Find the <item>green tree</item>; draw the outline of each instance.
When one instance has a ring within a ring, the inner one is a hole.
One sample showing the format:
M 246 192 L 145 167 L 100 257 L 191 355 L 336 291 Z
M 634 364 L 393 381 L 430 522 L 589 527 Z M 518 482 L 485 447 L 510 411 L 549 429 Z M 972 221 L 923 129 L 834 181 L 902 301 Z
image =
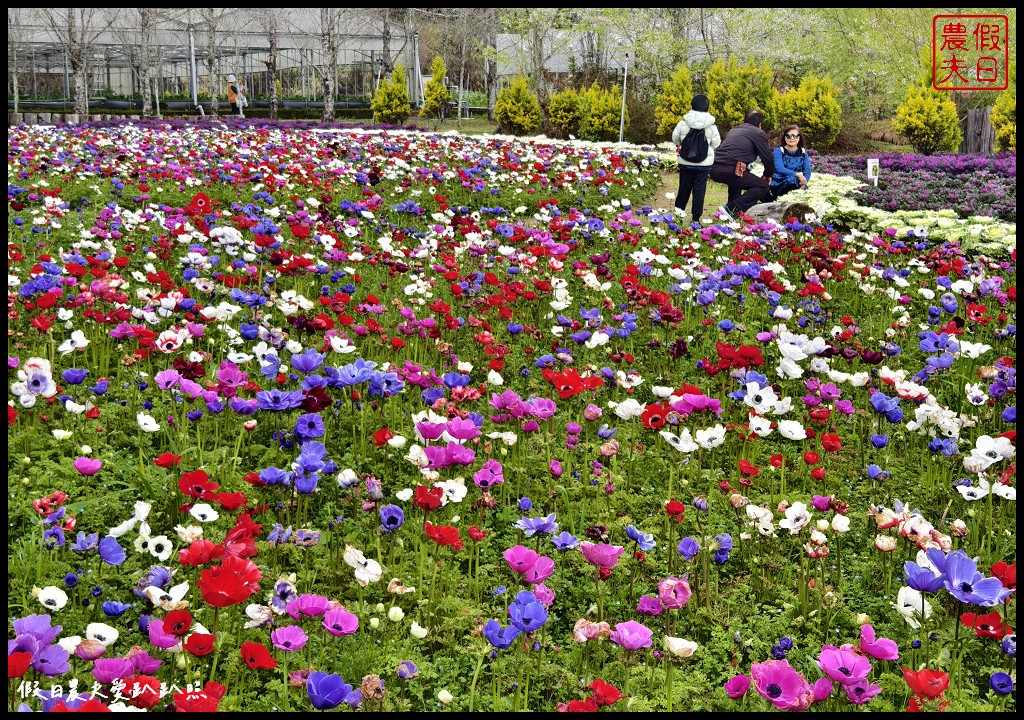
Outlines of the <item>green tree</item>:
M 380 124 L 402 124 L 409 117 L 411 110 L 404 68 L 401 64 L 397 64 L 390 77 L 381 82 L 371 102 L 371 108 L 374 114 L 374 122 Z
M 495 118 L 501 132 L 513 135 L 524 135 L 534 132 L 539 128 L 542 118 L 540 105 L 536 95 L 530 89 L 528 80 L 522 76 L 516 76 L 508 87 L 504 88 L 499 92 L 495 105 Z
M 583 109 L 580 95 L 575 89 L 571 88 L 563 91 L 554 93 L 551 97 L 548 110 L 548 118 L 551 124 L 567 137 L 571 135 L 577 135 L 583 115 Z
M 447 70 L 444 59 L 438 54 L 432 61 L 430 70 L 431 78 L 424 88 L 424 104 L 419 114 L 422 117 L 432 117 L 442 121 L 448 114 L 450 106 L 450 94 L 445 81 Z
M 762 126 L 769 131 L 777 126 L 777 92 L 773 86 L 773 71 L 768 63 L 757 64 L 753 59 L 741 66 L 734 57 L 730 57 L 727 63 L 720 59 L 713 64 L 705 77 L 706 91 L 710 104 L 710 112 L 715 116 L 720 129 L 727 129 L 742 124 L 747 112 L 756 109 L 761 111 L 764 118 Z
M 657 94 L 655 105 L 655 116 L 658 122 L 657 135 L 665 135 L 670 133 L 686 113 L 690 111 L 693 94 L 691 75 L 688 67 L 684 59 L 677 67 L 671 77 L 664 82 L 661 92 Z
M 835 140 L 841 128 L 841 108 L 836 96 L 837 90 L 829 78 L 819 78 L 812 75 L 806 75 L 797 87 L 779 96 L 778 106 L 779 122 L 781 126 L 791 123 L 798 124 L 809 145 L 819 150 L 827 149 Z
M 1009 74 L 1009 83 L 1008 88 L 1000 93 L 991 113 L 991 120 L 995 133 L 995 149 L 1000 152 L 1016 150 L 1016 120 L 1015 61 L 1010 63 Z
M 948 98 L 948 94 L 930 87 L 915 84 L 908 87 L 904 102 L 897 107 L 893 127 L 895 131 L 906 137 L 917 151 L 926 155 L 944 151 L 950 152 L 955 150 L 963 139 L 955 104 Z
M 621 89 L 616 85 L 610 90 L 601 89 L 596 82 L 591 87 L 581 92 L 582 118 L 579 128 L 579 134 L 581 138 L 593 141 L 611 141 L 618 140 L 621 114 Z M 625 127 L 629 126 L 629 115 L 627 110 L 625 117 Z

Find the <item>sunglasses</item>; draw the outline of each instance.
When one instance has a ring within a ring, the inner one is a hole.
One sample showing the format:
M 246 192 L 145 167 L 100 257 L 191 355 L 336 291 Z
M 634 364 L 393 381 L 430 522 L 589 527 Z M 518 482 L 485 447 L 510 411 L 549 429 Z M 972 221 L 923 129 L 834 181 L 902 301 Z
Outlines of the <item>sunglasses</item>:
M 797 134 L 790 134 L 789 133 L 785 134 L 785 139 L 799 139 L 801 135 Z

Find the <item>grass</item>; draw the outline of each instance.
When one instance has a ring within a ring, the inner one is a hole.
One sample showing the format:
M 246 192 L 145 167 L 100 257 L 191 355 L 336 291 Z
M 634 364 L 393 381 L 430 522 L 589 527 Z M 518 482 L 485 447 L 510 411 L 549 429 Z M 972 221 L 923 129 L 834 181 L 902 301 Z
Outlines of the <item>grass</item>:
M 655 192 L 651 203 L 656 207 L 669 209 L 673 206 L 678 188 L 679 178 L 678 171 L 662 172 L 661 183 Z M 704 207 L 704 219 L 709 218 L 719 207 L 727 202 L 727 187 L 709 179 L 707 185 Z M 688 202 L 686 210 L 689 214 L 693 206 Z

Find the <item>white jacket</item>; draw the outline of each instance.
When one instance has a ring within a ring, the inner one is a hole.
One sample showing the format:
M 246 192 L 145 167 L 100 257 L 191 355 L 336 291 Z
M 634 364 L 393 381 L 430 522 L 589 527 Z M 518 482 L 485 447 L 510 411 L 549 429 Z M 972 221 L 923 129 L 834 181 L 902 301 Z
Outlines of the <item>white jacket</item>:
M 691 129 L 705 131 L 709 147 L 708 154 L 704 161 L 700 163 L 690 163 L 677 156 L 677 161 L 680 166 L 701 167 L 710 167 L 714 162 L 714 151 L 721 143 L 721 136 L 715 124 L 715 117 L 706 112 L 691 110 L 683 118 L 674 129 L 672 136 L 673 143 L 678 147 Z

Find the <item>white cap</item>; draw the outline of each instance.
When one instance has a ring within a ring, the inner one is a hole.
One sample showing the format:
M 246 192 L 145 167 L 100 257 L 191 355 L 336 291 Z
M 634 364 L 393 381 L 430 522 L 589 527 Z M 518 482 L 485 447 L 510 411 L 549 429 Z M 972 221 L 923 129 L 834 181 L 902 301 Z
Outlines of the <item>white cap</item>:
M 236 77 L 232 74 L 233 75 L 229 75 L 227 79 L 229 83 L 230 82 L 236 82 Z

